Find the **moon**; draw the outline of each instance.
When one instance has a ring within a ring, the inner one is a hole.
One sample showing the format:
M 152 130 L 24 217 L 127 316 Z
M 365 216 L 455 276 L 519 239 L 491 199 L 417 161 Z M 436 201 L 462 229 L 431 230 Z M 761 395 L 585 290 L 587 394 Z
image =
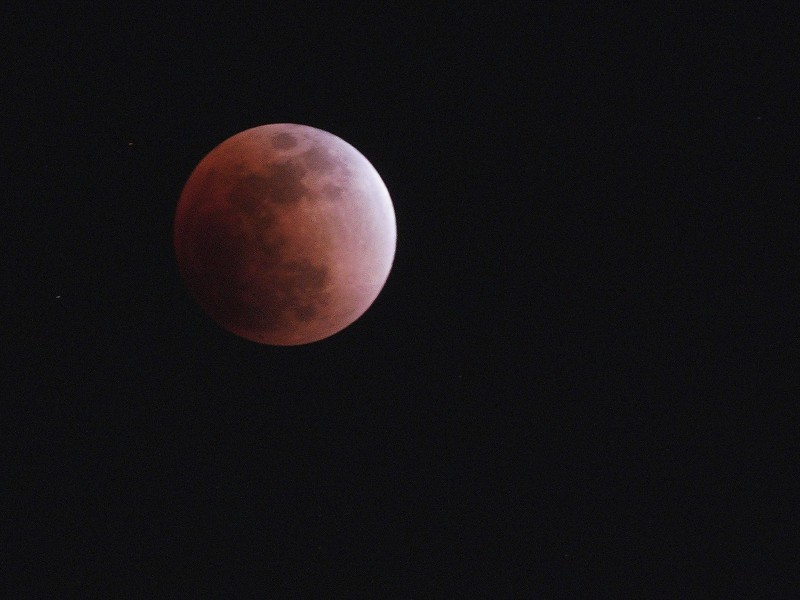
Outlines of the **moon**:
M 327 338 L 352 324 L 373 304 L 387 280 L 394 259 L 397 235 L 394 208 L 388 191 L 378 172 L 357 149 L 333 134 L 309 126 L 283 123 L 259 126 L 241 132 L 225 140 L 204 157 L 190 175 L 179 198 L 174 221 L 174 248 L 179 272 L 201 309 L 222 327 L 243 338 L 262 344 L 285 346 L 306 344 Z

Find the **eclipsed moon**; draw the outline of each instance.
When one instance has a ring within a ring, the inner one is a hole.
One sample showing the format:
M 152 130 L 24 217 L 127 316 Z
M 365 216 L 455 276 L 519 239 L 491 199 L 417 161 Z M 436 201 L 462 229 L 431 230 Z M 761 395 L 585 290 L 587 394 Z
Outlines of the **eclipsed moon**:
M 349 326 L 373 304 L 388 278 L 396 248 L 396 221 L 390 196 L 378 172 L 356 148 L 329 132 L 298 124 L 271 124 L 249 129 L 228 138 L 204 157 L 191 174 L 180 196 L 174 222 L 174 244 L 179 270 L 192 296 L 209 316 L 228 331 L 255 342 L 274 345 L 298 345 L 321 340 Z

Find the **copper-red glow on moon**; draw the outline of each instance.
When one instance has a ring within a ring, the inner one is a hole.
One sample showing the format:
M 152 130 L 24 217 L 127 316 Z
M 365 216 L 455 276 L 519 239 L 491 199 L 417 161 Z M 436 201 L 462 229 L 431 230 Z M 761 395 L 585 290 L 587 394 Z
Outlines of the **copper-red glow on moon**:
M 179 199 L 174 222 L 174 244 L 179 271 L 200 307 L 222 327 L 243 338 L 270 345 L 298 345 L 325 339 L 353 323 L 373 304 L 388 278 L 396 248 L 396 225 L 392 202 L 382 179 L 366 158 L 345 141 L 325 131 L 297 124 L 272 124 L 249 129 L 227 139 L 209 153 L 192 172 Z

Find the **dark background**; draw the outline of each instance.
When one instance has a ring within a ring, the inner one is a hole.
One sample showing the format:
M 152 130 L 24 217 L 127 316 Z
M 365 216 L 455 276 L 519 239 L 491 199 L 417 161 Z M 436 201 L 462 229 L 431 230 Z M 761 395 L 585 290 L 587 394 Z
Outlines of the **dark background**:
M 20 597 L 82 595 L 273 597 L 595 597 L 602 580 L 627 597 L 701 597 L 797 585 L 797 543 L 791 519 L 796 507 L 797 374 L 787 359 L 789 281 L 796 283 L 797 176 L 798 28 L 790 26 L 790 8 L 601 10 L 576 3 L 533 2 L 521 9 L 461 4 L 404 11 L 379 4 L 297 8 L 291 3 L 241 13 L 193 5 L 182 12 L 167 8 L 11 9 L 1 25 L 0 128 L 4 253 L 2 426 L 3 584 Z M 393 272 L 374 306 L 350 328 L 318 344 L 289 348 L 261 347 L 224 332 L 200 312 L 179 280 L 171 248 L 171 219 L 182 187 L 197 162 L 220 141 L 251 126 L 294 121 L 330 131 L 357 147 L 381 173 L 396 206 L 398 245 Z

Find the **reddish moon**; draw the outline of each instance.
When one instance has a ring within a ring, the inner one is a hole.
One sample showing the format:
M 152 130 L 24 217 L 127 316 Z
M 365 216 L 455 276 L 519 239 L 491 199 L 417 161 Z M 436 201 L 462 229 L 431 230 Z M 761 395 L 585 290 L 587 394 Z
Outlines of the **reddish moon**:
M 179 270 L 192 296 L 210 317 L 229 332 L 258 343 L 281 346 L 306 344 L 327 338 L 352 324 L 373 304 L 388 278 L 396 248 L 396 221 L 391 198 L 378 172 L 360 152 L 336 135 L 308 126 L 293 124 L 271 124 L 249 129 L 228 138 L 204 157 L 191 174 L 179 198 L 174 223 L 174 246 Z

